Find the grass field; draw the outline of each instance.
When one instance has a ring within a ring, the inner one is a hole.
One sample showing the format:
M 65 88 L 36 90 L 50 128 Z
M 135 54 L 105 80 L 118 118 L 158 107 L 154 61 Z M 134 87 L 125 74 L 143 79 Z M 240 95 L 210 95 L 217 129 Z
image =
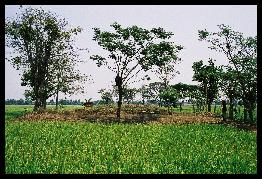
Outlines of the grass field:
M 174 125 L 138 124 L 110 124 L 83 122 L 53 121 L 22 121 L 10 120 L 17 116 L 22 115 L 25 110 L 20 106 L 6 106 L 5 137 L 5 167 L 6 173 L 170 173 L 177 174 L 184 173 L 188 174 L 201 173 L 231 173 L 235 174 L 244 173 L 253 174 L 257 173 L 257 144 L 256 133 L 239 129 L 229 126 L 214 124 L 192 124 Z

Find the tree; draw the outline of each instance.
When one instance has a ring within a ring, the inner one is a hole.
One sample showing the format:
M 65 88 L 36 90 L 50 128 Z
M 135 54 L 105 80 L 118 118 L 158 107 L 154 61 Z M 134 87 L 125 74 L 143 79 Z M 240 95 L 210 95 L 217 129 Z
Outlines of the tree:
M 231 68 L 227 67 L 229 68 L 226 68 L 226 71 L 222 71 L 221 75 L 220 86 L 221 89 L 228 98 L 229 100 L 229 118 L 232 119 L 233 119 L 233 109 L 234 105 L 233 101 L 240 97 L 240 86 L 237 79 L 237 72 Z
M 174 69 L 176 68 L 174 68 L 177 62 L 178 62 L 182 59 L 178 58 L 175 58 L 177 59 L 172 59 L 169 61 L 160 66 L 158 66 L 154 69 L 152 70 L 163 83 L 165 88 L 167 88 L 169 84 L 170 81 L 175 77 L 176 73 L 179 74 L 179 72 Z
M 137 93 L 141 94 L 142 99 L 142 103 L 143 105 L 145 104 L 145 100 L 148 99 L 150 99 L 150 91 L 148 83 L 147 85 L 146 82 L 150 80 L 150 77 L 147 75 L 145 75 L 142 79 L 142 87 L 138 89 L 137 88 Z
M 177 91 L 172 87 L 168 86 L 168 87 L 164 89 L 164 90 L 160 92 L 159 96 L 161 100 L 162 101 L 163 101 L 165 106 L 168 106 L 168 110 L 170 113 L 170 107 L 172 106 L 176 106 L 179 95 Z
M 118 89 L 119 94 L 118 99 L 117 119 L 120 120 L 120 114 L 123 97 L 123 86 L 128 85 L 131 79 L 137 76 L 141 71 L 145 71 L 149 70 L 153 66 L 160 66 L 166 63 L 172 59 L 177 59 L 177 54 L 182 48 L 181 46 L 175 45 L 171 42 L 165 41 L 173 35 L 171 32 L 167 32 L 162 28 L 153 28 L 150 30 L 144 29 L 137 26 L 133 26 L 124 28 L 119 24 L 115 22 L 111 26 L 114 30 L 114 32 L 110 32 L 106 31 L 102 32 L 99 28 L 94 28 L 95 34 L 93 40 L 97 41 L 99 45 L 109 52 L 109 54 L 106 58 L 99 55 L 94 55 L 89 58 L 93 59 L 96 62 L 98 66 L 105 66 L 115 74 L 115 83 Z
M 177 83 L 179 84 L 171 85 L 172 88 L 176 89 L 178 93 L 179 99 L 183 100 L 187 97 L 189 97 L 189 92 L 191 88 L 191 85 L 186 84 L 182 83 Z M 182 110 L 182 103 L 184 102 L 180 102 L 180 113 Z
M 54 63 L 53 68 L 54 68 L 53 73 L 54 78 L 53 83 L 55 89 L 56 103 L 56 109 L 58 108 L 58 104 L 59 100 L 58 95 L 59 97 L 59 92 L 70 95 L 80 93 L 84 93 L 84 87 L 83 82 L 84 84 L 87 80 L 92 81 L 90 77 L 89 80 L 87 75 L 83 74 L 77 69 L 76 70 L 77 63 L 81 62 L 78 58 L 78 54 L 76 53 L 69 53 L 71 54 L 63 53 L 65 54 L 60 54 Z M 61 53 L 65 51 L 60 49 Z
M 189 99 L 191 102 L 193 107 L 193 111 L 194 113 L 196 112 L 195 108 L 195 104 L 196 106 L 198 111 L 202 111 L 202 107 L 204 103 L 205 99 L 204 100 L 205 96 L 203 90 L 199 85 L 188 85 L 188 95 Z
M 221 69 L 220 69 L 217 67 L 215 67 L 214 63 L 211 58 L 208 62 L 209 62 L 209 65 L 203 65 L 203 61 L 201 60 L 197 62 L 194 62 L 192 67 L 194 71 L 193 80 L 196 81 L 200 82 L 206 97 L 206 108 L 208 112 L 211 112 L 211 105 L 218 92 L 218 86 L 219 76 Z
M 209 32 L 205 29 L 206 30 L 199 30 L 199 41 L 206 41 L 210 44 L 209 49 L 214 50 L 224 53 L 229 61 L 229 66 L 233 68 L 236 72 L 237 76 L 237 80 L 240 85 L 241 89 L 241 98 L 244 104 L 244 120 L 247 121 L 247 112 L 249 115 L 249 122 L 253 122 L 253 113 L 256 105 L 257 91 L 257 37 L 244 37 L 242 33 L 235 31 L 230 27 L 226 25 L 222 24 L 218 26 L 220 31 L 216 32 Z
M 113 102 L 113 92 L 109 90 L 104 89 L 100 89 L 98 93 L 101 93 L 101 98 L 105 104 L 108 104 Z
M 72 53 L 71 37 L 81 32 L 81 28 L 78 27 L 67 30 L 68 23 L 64 19 L 60 19 L 54 14 L 50 12 L 46 12 L 41 9 L 26 8 L 21 15 L 14 19 L 6 19 L 5 25 L 6 43 L 7 47 L 11 47 L 15 53 L 8 59 L 14 67 L 23 72 L 21 80 L 22 80 L 21 86 L 27 86 L 30 88 L 26 92 L 26 97 L 30 97 L 34 102 L 34 110 L 37 110 L 41 108 L 46 109 L 46 100 L 54 94 L 57 86 L 54 80 L 56 78 L 55 74 L 57 63 L 61 63 L 57 59 L 63 50 L 64 54 Z
M 142 99 L 142 104 L 145 104 L 145 100 L 147 99 L 151 99 L 149 98 L 153 96 L 149 95 L 151 94 L 150 91 L 149 85 L 142 85 L 142 87 L 138 89 L 138 91 L 141 95 Z
M 138 91 L 136 88 L 132 88 L 124 87 L 123 90 L 123 100 L 127 102 L 128 105 L 130 102 L 133 102 Z
M 138 89 L 134 88 L 130 88 L 130 87 L 126 85 L 122 87 L 123 92 L 122 90 L 123 103 L 124 102 L 126 102 L 128 104 L 131 102 L 133 102 L 138 92 Z M 119 97 L 119 93 L 118 88 L 117 86 L 113 86 L 113 93 L 115 97 Z
M 152 82 L 154 83 L 150 83 L 149 86 L 149 91 L 151 98 L 152 99 L 156 102 L 160 103 L 158 104 L 161 105 L 161 100 L 159 96 L 160 92 L 164 90 L 165 88 L 166 90 L 165 84 L 162 82 Z

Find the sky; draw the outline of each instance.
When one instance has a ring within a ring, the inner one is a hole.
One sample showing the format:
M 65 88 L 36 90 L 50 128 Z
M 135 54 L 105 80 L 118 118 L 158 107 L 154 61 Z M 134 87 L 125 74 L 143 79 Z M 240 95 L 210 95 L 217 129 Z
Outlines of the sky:
M 104 52 L 98 44 L 92 40 L 94 33 L 92 28 L 97 27 L 104 31 L 108 31 L 112 30 L 109 25 L 116 21 L 124 27 L 135 25 L 143 28 L 150 29 L 156 27 L 162 27 L 166 30 L 175 33 L 171 39 L 176 44 L 181 44 L 184 48 L 178 55 L 182 61 L 174 67 L 180 72 L 169 84 L 175 84 L 180 82 L 190 84 L 198 84 L 192 80 L 193 74 L 192 64 L 196 61 L 203 60 L 207 65 L 208 58 L 216 59 L 215 65 L 227 65 L 228 62 L 224 54 L 208 49 L 208 43 L 198 40 L 198 30 L 206 29 L 212 32 L 218 31 L 217 25 L 222 24 L 228 25 L 236 31 L 242 32 L 246 36 L 257 36 L 257 5 L 33 5 L 32 8 L 39 8 L 56 13 L 60 17 L 66 19 L 71 27 L 75 27 L 79 26 L 83 29 L 82 33 L 77 36 L 76 41 L 77 48 L 88 48 L 88 52 L 81 52 L 80 57 L 86 61 L 84 64 L 80 64 L 78 68 L 81 72 L 92 76 L 93 82 L 89 82 L 85 84 L 85 93 L 68 96 L 62 95 L 62 98 L 67 97 L 67 99 L 78 99 L 82 100 L 91 98 L 95 100 L 101 99 L 98 91 L 103 88 L 111 89 L 115 75 L 108 69 L 96 66 L 95 62 L 90 59 L 90 56 L 96 54 L 103 55 Z M 5 59 L 5 99 L 25 99 L 24 94 L 26 87 L 21 87 L 21 71 L 18 71 Z M 18 5 L 5 5 L 5 18 L 10 17 L 16 17 L 21 11 Z M 152 78 L 150 82 L 159 81 L 155 74 L 152 73 L 148 75 Z M 138 82 L 131 85 L 131 87 L 141 87 L 142 83 Z M 5 54 L 7 58 L 11 49 L 5 48 Z M 141 74 L 138 78 L 145 74 Z

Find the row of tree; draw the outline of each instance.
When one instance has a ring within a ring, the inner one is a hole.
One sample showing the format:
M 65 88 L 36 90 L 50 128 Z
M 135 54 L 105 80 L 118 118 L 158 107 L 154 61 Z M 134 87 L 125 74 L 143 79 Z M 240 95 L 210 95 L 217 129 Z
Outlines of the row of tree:
M 25 100 L 21 98 L 17 100 L 15 99 L 6 99 L 5 102 L 6 105 L 32 105 L 33 103 L 33 101 L 29 100 L 25 99 L 27 100 Z
M 6 105 L 32 105 L 35 103 L 31 100 L 25 99 L 25 100 L 21 98 L 22 99 L 15 100 L 17 99 L 6 99 L 5 102 Z M 81 105 L 84 103 L 79 100 L 81 99 L 75 100 L 69 99 L 71 100 L 65 99 L 60 99 L 58 102 L 58 104 L 63 105 Z M 56 104 L 55 100 L 52 99 L 48 101 L 45 103 L 48 105 L 56 105 Z
M 229 107 L 230 118 L 233 118 L 233 101 L 237 100 L 241 100 L 243 102 L 244 110 L 244 121 L 249 122 L 253 122 L 254 111 L 256 107 L 257 97 L 257 37 L 244 37 L 242 33 L 235 31 L 230 27 L 223 24 L 218 26 L 220 31 L 216 32 L 209 32 L 206 30 L 199 30 L 199 40 L 208 42 L 210 46 L 208 47 L 212 50 L 215 50 L 219 52 L 224 53 L 229 62 L 229 65 L 216 67 L 211 59 L 208 66 L 202 64 L 202 61 L 194 63 L 193 68 L 195 72 L 194 79 L 200 82 L 202 87 L 206 92 L 206 96 L 208 107 L 208 111 L 210 111 L 210 105 L 217 95 L 219 90 L 229 99 L 230 109 Z
M 209 59 L 209 65 L 204 65 L 202 60 L 194 63 L 192 67 L 194 71 L 193 80 L 199 82 L 199 85 L 193 85 L 181 84 L 171 85 L 170 81 L 178 73 L 175 69 L 176 64 L 182 60 L 177 56 L 183 48 L 182 46 L 174 43 L 171 39 L 174 33 L 165 31 L 162 27 L 147 29 L 136 26 L 123 27 L 116 22 L 110 25 L 113 31 L 103 31 L 99 28 L 94 28 L 94 33 L 93 40 L 106 51 L 108 55 L 104 56 L 98 54 L 89 56 L 99 67 L 103 66 L 110 70 L 115 74 L 114 79 L 115 84 L 112 90 L 117 97 L 117 117 L 119 121 L 121 117 L 120 114 L 122 102 L 131 102 L 138 90 L 127 87 L 136 80 L 142 80 L 145 82 L 139 91 L 141 94 L 143 103 L 147 100 L 158 101 L 167 106 L 175 105 L 178 99 L 182 99 L 186 97 L 189 97 L 194 107 L 205 106 L 207 111 L 211 111 L 211 103 L 220 96 L 219 92 L 230 100 L 230 109 L 232 112 L 232 104 L 234 100 L 242 100 L 244 107 L 244 115 L 245 121 L 253 122 L 253 113 L 256 105 L 257 91 L 257 37 L 244 37 L 243 34 L 232 30 L 229 26 L 223 25 L 219 25 L 219 32 L 209 32 L 206 30 L 199 30 L 199 41 L 205 41 L 210 44 L 209 48 L 224 53 L 229 62 L 228 66 L 215 66 L 215 60 Z M 88 79 L 88 76 L 79 72 L 76 68 L 77 63 L 84 62 L 79 59 L 78 50 L 74 44 L 74 37 L 82 31 L 81 27 L 73 28 L 68 28 L 68 23 L 63 19 L 58 18 L 55 14 L 38 9 L 27 8 L 17 19 L 7 19 L 5 25 L 6 45 L 12 48 L 17 52 L 13 56 L 7 59 L 16 67 L 23 70 L 22 79 L 22 85 L 30 88 L 26 92 L 26 97 L 34 101 L 34 109 L 46 108 L 46 100 L 52 96 L 56 96 L 56 105 L 58 102 L 59 91 L 66 94 L 74 94 L 77 92 L 84 92 L 82 83 Z M 136 79 L 141 72 L 153 72 L 159 77 L 160 82 L 144 84 L 151 79 L 148 76 L 141 79 Z M 110 103 L 112 100 L 111 92 L 105 89 L 100 89 L 101 97 L 105 103 Z
M 233 120 L 234 101 L 240 101 L 243 103 L 244 111 L 244 122 L 253 122 L 253 114 L 256 107 L 257 95 L 257 37 L 244 37 L 242 33 L 232 30 L 229 26 L 223 25 L 218 25 L 220 31 L 216 32 L 208 32 L 205 30 L 199 30 L 199 41 L 206 41 L 210 44 L 209 48 L 224 53 L 229 61 L 229 64 L 225 66 L 216 66 L 213 59 L 209 59 L 208 65 L 204 65 L 202 60 L 193 63 L 192 67 L 194 71 L 193 80 L 199 82 L 199 85 L 189 85 L 180 83 L 175 85 L 169 85 L 170 80 L 175 76 L 174 63 L 178 61 L 176 54 L 172 57 L 165 56 L 171 48 L 160 47 L 163 53 L 158 53 L 156 48 L 152 54 L 155 63 L 157 64 L 151 63 L 151 67 L 156 66 L 156 70 L 154 70 L 162 82 L 155 82 L 148 85 L 144 85 L 139 89 L 134 89 L 119 85 L 116 79 L 116 85 L 118 88 L 117 94 L 119 95 L 119 107 L 120 109 L 123 95 L 127 101 L 135 96 L 135 92 L 140 92 L 144 103 L 145 99 L 157 101 L 168 106 L 177 104 L 178 99 L 183 99 L 188 96 L 194 107 L 195 103 L 198 109 L 205 105 L 206 111 L 211 112 L 211 104 L 220 98 L 227 98 L 229 101 L 229 118 Z M 118 36 L 121 31 L 128 31 L 128 29 L 121 29 L 121 25 L 114 24 L 117 28 L 115 36 Z M 106 41 L 106 47 L 115 44 L 113 39 Z M 108 58 L 99 57 L 100 62 L 107 62 Z M 127 56 L 126 61 L 130 60 L 126 54 L 119 51 L 120 55 Z M 147 71 L 148 69 L 142 66 L 135 75 L 141 70 Z M 117 48 L 112 51 L 108 50 L 112 53 L 117 53 Z M 114 71 L 118 75 L 122 71 Z M 127 67 L 123 68 L 119 67 L 117 69 L 123 70 Z M 182 50 L 181 46 L 175 50 Z M 135 64 L 135 67 L 139 65 L 139 61 Z M 95 57 L 94 60 L 98 60 L 98 56 Z M 146 58 L 142 56 L 137 59 Z M 129 39 L 122 39 L 122 42 Z M 124 45 L 124 42 L 118 46 Z M 135 44 L 129 42 L 127 44 Z M 163 60 L 167 58 L 171 60 Z M 102 99 L 106 96 L 102 95 Z M 104 64 L 110 67 L 107 63 Z M 110 94 L 107 91 L 107 96 Z M 122 30 L 117 31 L 118 28 Z M 99 32 L 100 35 L 104 33 Z

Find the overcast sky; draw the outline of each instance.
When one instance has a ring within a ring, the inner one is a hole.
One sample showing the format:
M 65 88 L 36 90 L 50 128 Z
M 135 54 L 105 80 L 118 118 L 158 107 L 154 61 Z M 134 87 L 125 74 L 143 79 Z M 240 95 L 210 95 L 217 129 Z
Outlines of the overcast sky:
M 92 76 L 94 83 L 90 84 L 86 83 L 86 94 L 74 95 L 69 99 L 81 99 L 82 102 L 87 98 L 94 100 L 100 99 L 100 95 L 97 93 L 100 88 L 111 88 L 114 77 L 111 71 L 104 68 L 98 68 L 94 62 L 89 59 L 90 55 L 103 53 L 100 46 L 92 40 L 94 32 L 92 28 L 98 27 L 102 30 L 111 30 L 110 25 L 115 21 L 125 27 L 135 25 L 145 28 L 150 29 L 154 27 L 162 27 L 166 30 L 174 33 L 172 41 L 185 47 L 178 56 L 183 60 L 175 68 L 181 73 L 174 78 L 171 82 L 172 85 L 180 82 L 190 84 L 198 84 L 192 81 L 193 72 L 192 68 L 193 62 L 203 60 L 206 64 L 209 58 L 216 59 L 216 64 L 220 65 L 228 63 L 224 55 L 207 48 L 207 43 L 198 41 L 198 30 L 206 29 L 209 31 L 218 31 L 217 25 L 224 24 L 231 26 L 236 31 L 242 32 L 246 36 L 257 36 L 257 5 L 206 5 L 202 6 L 198 5 L 144 5 L 84 5 L 77 6 L 75 5 L 42 5 L 43 10 L 48 10 L 57 14 L 61 17 L 66 19 L 72 27 L 79 26 L 83 28 L 83 32 L 77 37 L 76 45 L 81 48 L 88 48 L 89 52 L 82 53 L 81 58 L 86 59 L 87 62 L 79 67 L 82 72 Z M 19 76 L 19 71 L 15 70 L 8 61 L 5 61 L 5 99 L 15 98 L 14 99 L 24 98 L 24 93 L 25 87 L 21 87 L 21 76 Z M 9 5 L 5 7 L 5 17 L 15 17 L 20 11 L 19 6 Z M 132 87 L 141 87 L 141 83 L 134 83 Z M 152 81 L 158 81 L 154 74 L 151 74 Z M 5 51 L 6 57 L 10 51 L 7 48 Z M 41 7 L 39 6 L 30 6 L 33 7 Z

